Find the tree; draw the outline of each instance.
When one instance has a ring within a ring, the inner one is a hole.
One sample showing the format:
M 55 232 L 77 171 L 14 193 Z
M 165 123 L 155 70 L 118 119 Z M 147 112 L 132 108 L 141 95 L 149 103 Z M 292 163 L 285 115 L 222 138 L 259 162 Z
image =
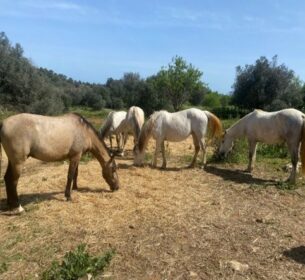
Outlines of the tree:
M 288 69 L 284 64 L 280 65 L 277 65 L 277 56 L 274 56 L 271 61 L 264 57 L 259 58 L 254 65 L 247 65 L 243 68 L 239 65 L 236 70 L 236 77 L 233 89 L 232 103 L 239 106 L 249 109 L 258 108 L 269 110 L 275 110 L 287 107 L 294 107 L 298 108 L 302 104 L 301 87 L 301 83 L 295 76 L 293 71 Z
M 167 68 L 163 67 L 158 73 L 156 77 L 159 90 L 164 93 L 171 103 L 175 111 L 180 110 L 182 106 L 185 102 L 189 100 L 191 93 L 196 90 L 200 87 L 202 87 L 202 83 L 200 79 L 202 75 L 202 72 L 195 68 L 194 68 L 192 64 L 188 64 L 182 57 L 176 56 L 172 59 L 172 63 L 169 64 Z

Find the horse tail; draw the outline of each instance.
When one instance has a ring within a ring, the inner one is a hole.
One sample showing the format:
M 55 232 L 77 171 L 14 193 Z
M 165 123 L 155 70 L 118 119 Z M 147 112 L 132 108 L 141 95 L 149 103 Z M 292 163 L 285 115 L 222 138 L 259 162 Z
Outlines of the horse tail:
M 302 174 L 305 175 L 305 120 L 305 116 L 303 116 L 303 120 L 301 136 L 301 148 L 300 153 L 302 169 Z
M 143 126 L 143 121 L 144 121 L 140 113 L 140 110 L 142 110 L 135 107 L 134 110 L 134 111 L 132 115 L 134 122 L 135 128 L 134 126 L 135 132 L 135 133 L 137 140 L 135 141 L 139 141 L 138 140 L 142 126 Z
M 111 126 L 111 122 L 110 119 L 114 112 L 112 110 L 108 115 L 105 122 L 101 128 L 100 131 L 100 136 L 103 140 L 107 135 L 108 131 L 109 132 Z
M 212 113 L 208 111 L 204 111 L 208 118 L 208 127 L 211 134 L 210 138 L 216 137 L 220 137 L 222 134 L 223 128 L 222 130 L 222 125 L 220 120 L 217 116 Z

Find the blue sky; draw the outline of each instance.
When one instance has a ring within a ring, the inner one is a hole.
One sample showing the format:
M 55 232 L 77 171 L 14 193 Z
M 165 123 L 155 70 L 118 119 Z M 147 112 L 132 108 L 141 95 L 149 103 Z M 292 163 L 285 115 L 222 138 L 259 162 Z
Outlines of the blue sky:
M 110 77 L 119 79 L 127 72 L 137 72 L 144 78 L 158 72 L 162 66 L 167 66 L 175 55 L 181 56 L 203 72 L 203 80 L 211 89 L 224 93 L 229 93 L 235 78 L 235 69 L 237 65 L 253 64 L 261 55 L 271 59 L 274 55 L 278 55 L 278 62 L 291 68 L 301 80 L 305 82 L 305 1 L 287 0 L 259 0 L 255 1 L 197 0 L 180 1 L 110 0 L 75 1 L 61 0 L 0 0 L 0 31 L 4 31 L 12 43 L 21 43 L 25 56 L 31 59 L 34 65 L 48 68 L 78 80 L 103 83 Z

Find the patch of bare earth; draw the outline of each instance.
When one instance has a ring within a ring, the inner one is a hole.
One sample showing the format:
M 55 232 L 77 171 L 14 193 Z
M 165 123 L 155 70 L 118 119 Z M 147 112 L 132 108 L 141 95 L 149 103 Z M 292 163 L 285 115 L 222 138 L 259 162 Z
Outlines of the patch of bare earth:
M 205 170 L 200 168 L 186 169 L 193 152 L 191 148 L 192 139 L 179 143 L 169 143 L 168 170 L 153 169 L 148 166 L 142 168 L 132 166 L 131 140 L 126 158 L 117 158 L 119 167 L 118 171 L 122 187 L 119 191 L 112 193 L 101 176 L 100 166 L 96 160 L 81 164 L 79 170 L 79 191 L 72 192 L 73 202 L 65 202 L 64 193 L 68 163 L 45 164 L 32 159 L 27 162 L 20 180 L 18 189 L 21 202 L 26 210 L 25 214 L 18 216 L 0 215 L 0 264 L 5 262 L 9 269 L 0 275 L 0 279 L 37 279 L 53 260 L 60 260 L 67 251 L 75 249 L 78 244 L 86 243 L 91 254 L 100 254 L 110 248 L 116 249 L 116 255 L 103 277 L 114 279 L 305 279 L 305 193 L 302 187 L 292 191 L 283 191 L 275 187 L 278 181 L 289 175 L 259 163 L 252 177 L 240 171 L 244 166 L 209 165 Z M 148 151 L 152 154 L 154 145 L 151 140 Z M 4 197 L 4 188 L 0 194 Z

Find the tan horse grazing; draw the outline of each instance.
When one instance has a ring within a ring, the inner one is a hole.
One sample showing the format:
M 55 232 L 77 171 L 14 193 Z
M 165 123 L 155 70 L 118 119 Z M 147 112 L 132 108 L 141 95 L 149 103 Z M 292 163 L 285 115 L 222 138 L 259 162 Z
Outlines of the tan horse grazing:
M 100 140 L 98 134 L 91 124 L 81 116 L 73 113 L 61 116 L 53 117 L 30 114 L 20 114 L 12 116 L 4 120 L 0 126 L 0 137 L 1 143 L 8 157 L 8 166 L 4 178 L 6 186 L 7 198 L 7 203 L 10 208 L 18 208 L 21 213 L 24 209 L 20 206 L 17 191 L 17 185 L 23 165 L 28 157 L 32 157 L 46 162 L 58 161 L 66 159 L 70 159 L 65 194 L 66 199 L 71 200 L 71 184 L 73 180 L 73 189 L 77 189 L 78 164 L 83 153 L 87 152 L 91 152 L 99 162 L 102 168 L 102 174 L 112 191 L 119 189 L 119 182 L 116 170 L 116 165 L 114 159 L 110 157 L 109 153 L 103 141 Z
M 145 151 L 148 141 L 151 136 L 156 140 L 156 145 L 153 163 L 153 167 L 156 167 L 157 163 L 157 157 L 160 150 L 162 151 L 163 161 L 162 168 L 166 168 L 165 148 L 164 141 L 178 142 L 185 140 L 188 136 L 192 135 L 195 148 L 195 153 L 192 161 L 189 167 L 194 167 L 195 165 L 197 156 L 201 148 L 202 151 L 203 164 L 206 165 L 206 150 L 205 137 L 209 128 L 211 132 L 211 137 L 220 136 L 222 133 L 222 126 L 220 120 L 213 114 L 207 111 L 203 111 L 195 108 L 191 108 L 186 110 L 170 113 L 166 111 L 160 111 L 152 114 L 141 130 L 138 142 L 134 150 L 135 155 L 134 162 L 135 165 L 142 165 L 144 160 Z

